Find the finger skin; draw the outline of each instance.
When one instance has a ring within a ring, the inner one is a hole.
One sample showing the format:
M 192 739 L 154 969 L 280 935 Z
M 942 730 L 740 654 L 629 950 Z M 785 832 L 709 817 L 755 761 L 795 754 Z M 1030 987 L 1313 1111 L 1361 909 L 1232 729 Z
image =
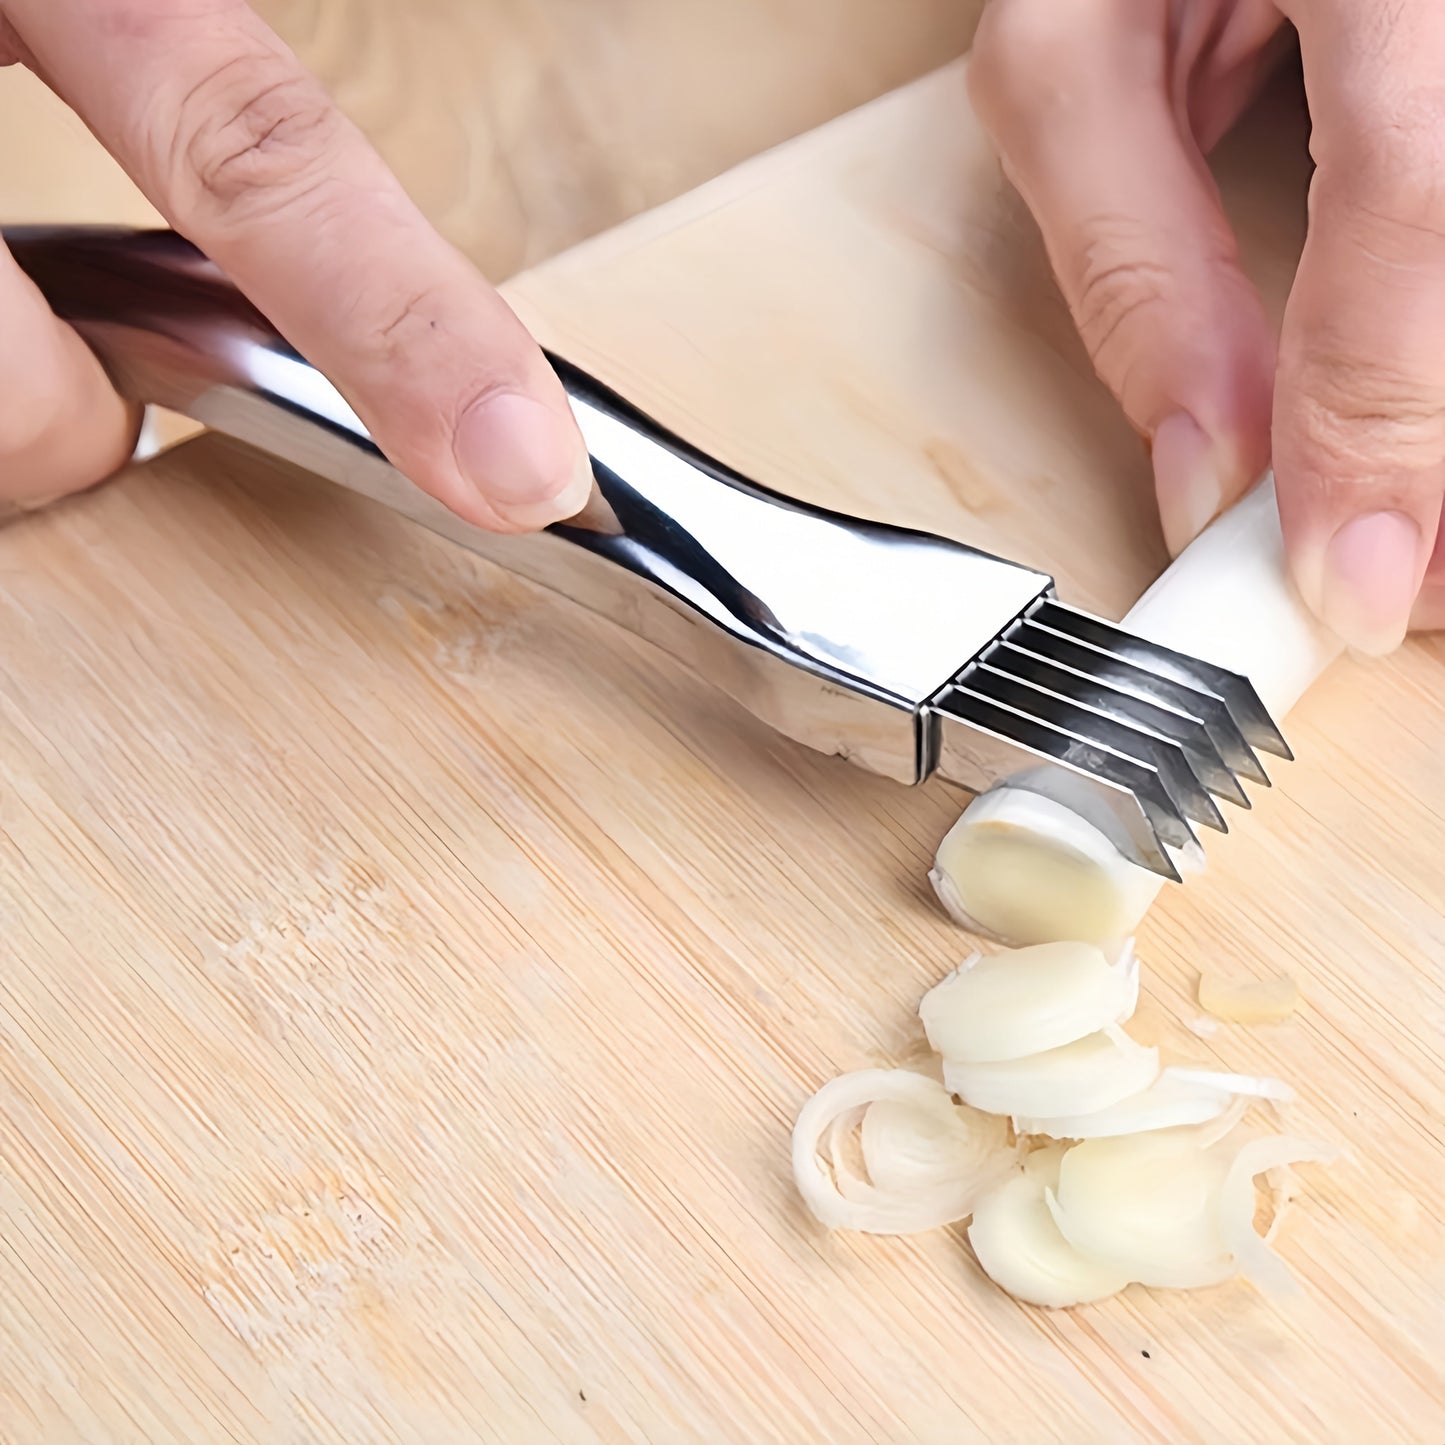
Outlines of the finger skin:
M 1157 489 L 1167 542 L 1176 552 L 1259 476 L 1267 462 L 1275 341 L 1258 294 L 1240 269 L 1235 241 L 1202 154 L 1189 131 L 1187 84 L 1171 93 L 1170 7 L 1166 0 L 1123 0 L 1115 5 L 1059 6 L 1050 0 L 994 0 L 980 28 L 969 73 L 970 95 L 1013 180 L 1039 225 L 1056 275 L 1097 370 L 1138 430 L 1153 443 Z
M 1428 4 L 1377 6 L 1294 3 L 1313 120 L 1314 177 L 1311 190 L 1309 235 L 1286 312 L 1277 382 L 1273 441 L 1281 519 L 1292 566 L 1304 599 L 1353 646 L 1368 653 L 1387 653 L 1402 640 L 1438 532 L 1445 473 L 1445 115 L 1440 105 L 1438 73 L 1445 60 L 1445 10 Z
M 258 16 L 240 0 L 11 0 L 6 10 L 46 79 L 72 104 L 171 223 L 217 262 L 301 353 L 337 385 L 392 461 L 407 475 L 469 521 L 503 531 L 530 530 L 580 510 L 592 481 L 584 448 L 559 380 L 519 320 L 465 258 L 434 231 L 366 140 Z
M 0 452 L 0 500 L 25 507 L 38 506 L 101 481 L 123 467 L 133 451 L 139 426 L 139 410 L 119 399 L 99 363 L 78 335 L 51 313 L 38 291 L 0 244 Z

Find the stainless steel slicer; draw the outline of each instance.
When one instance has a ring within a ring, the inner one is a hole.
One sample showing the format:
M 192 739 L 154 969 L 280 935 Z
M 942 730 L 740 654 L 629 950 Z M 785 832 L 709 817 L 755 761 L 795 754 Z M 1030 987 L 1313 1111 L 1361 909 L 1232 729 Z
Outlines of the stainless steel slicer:
M 744 478 L 660 427 L 623 399 L 561 359 L 553 357 L 591 455 L 596 485 L 583 513 L 532 537 L 497 536 L 464 522 L 393 469 L 338 391 L 300 356 L 206 257 L 173 232 L 80 227 L 24 227 L 5 230 L 5 241 L 54 309 L 84 335 L 124 395 L 167 408 L 381 503 L 493 562 L 596 611 L 663 648 L 783 734 L 910 785 L 938 776 L 978 793 L 1023 771 L 1038 790 L 1087 800 L 1129 858 L 1166 878 L 1179 879 L 1169 850 L 1197 847 L 1193 825 L 1225 829 L 1216 798 L 1248 807 L 1241 780 L 1268 783 L 1256 753 L 1291 754 L 1247 679 L 1147 642 L 1057 600 L 1051 577 L 949 540 L 808 507 Z

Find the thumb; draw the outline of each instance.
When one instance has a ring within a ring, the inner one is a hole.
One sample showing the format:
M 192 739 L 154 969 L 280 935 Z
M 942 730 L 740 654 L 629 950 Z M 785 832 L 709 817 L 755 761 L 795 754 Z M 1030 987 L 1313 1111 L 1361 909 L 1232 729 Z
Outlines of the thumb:
M 72 103 L 176 228 L 216 261 L 292 344 L 336 384 L 395 466 L 467 520 L 495 530 L 530 531 L 580 511 L 592 485 L 587 455 L 560 382 L 516 316 L 462 255 L 436 234 L 370 145 L 245 2 L 230 0 L 11 0 L 8 13 L 47 79 Z
M 1445 357 L 1439 346 L 1445 327 L 1445 198 L 1437 182 L 1445 125 L 1439 117 L 1434 59 L 1445 50 L 1445 17 L 1433 6 L 1402 12 L 1402 24 L 1364 33 L 1377 16 L 1325 5 L 1300 32 L 1311 98 L 1316 162 L 1308 237 L 1286 313 L 1282 335 L 1274 450 L 1281 520 L 1293 570 L 1304 598 L 1345 641 L 1364 653 L 1387 653 L 1400 643 L 1411 620 L 1426 627 L 1438 621 L 1442 559 L 1436 550 L 1445 480 Z
M 1169 6 L 1133 6 L 1127 19 L 1114 6 L 1058 7 L 1049 0 L 996 0 L 979 31 L 970 72 L 970 95 L 1001 152 L 1006 170 L 1038 222 L 1056 276 L 1099 375 L 1113 391 L 1134 427 L 1149 440 L 1166 543 L 1175 554 L 1255 481 L 1268 463 L 1274 340 L 1261 300 L 1240 269 L 1234 238 L 1201 153 L 1182 131 L 1167 90 Z

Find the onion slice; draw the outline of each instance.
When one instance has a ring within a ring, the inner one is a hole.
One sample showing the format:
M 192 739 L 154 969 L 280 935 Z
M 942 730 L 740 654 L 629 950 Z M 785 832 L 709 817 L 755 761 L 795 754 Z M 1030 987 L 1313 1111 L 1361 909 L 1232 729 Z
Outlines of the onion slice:
M 1077 1251 L 1065 1240 L 1049 1211 L 1044 1194 L 1056 1185 L 1064 1149 L 1057 1145 L 1031 1154 L 1024 1164 L 977 1202 L 967 1239 L 985 1273 L 1008 1294 L 1026 1303 L 1047 1308 L 1067 1308 L 1099 1300 L 1117 1293 L 1131 1283 L 1126 1272 L 1091 1260 Z
M 1078 1252 L 1128 1274 L 1133 1281 L 1155 1288 L 1194 1289 L 1221 1282 L 1236 1272 L 1235 1259 L 1222 1234 L 1220 1203 L 1227 1162 L 1213 1151 L 1203 1150 L 1187 1130 L 1090 1141 L 1073 1146 L 1062 1158 L 1057 1187 L 1046 1191 L 1045 1202 L 1064 1239 Z
M 1172 1065 L 1164 1071 L 1172 1078 L 1182 1083 L 1190 1083 L 1232 1094 L 1264 1099 L 1284 1103 L 1293 1102 L 1296 1097 L 1295 1091 L 1287 1083 L 1269 1076 L 1257 1076 Z
M 1052 1118 L 1067 1113 L 1083 1114 L 1104 1109 L 1150 1086 L 1159 1072 L 1159 1051 L 1139 1044 L 1113 1025 L 1065 1045 L 1023 1058 L 978 1064 L 944 1060 L 944 1085 L 977 1110 L 1014 1117 Z
M 973 957 L 924 995 L 918 1011 L 930 1044 L 947 1062 L 986 1063 L 1015 1060 L 1066 1045 L 1131 1017 L 1138 1001 L 1138 967 L 1130 946 L 1112 963 L 1099 947 L 1085 943 L 1057 942 Z
M 1264 979 L 1241 979 L 1206 973 L 1201 976 L 1198 987 L 1199 1004 L 1206 1014 L 1225 1022 L 1252 1025 L 1282 1022 L 1293 1014 L 1298 1004 L 1298 986 L 1287 974 Z
M 1219 1232 L 1241 1272 L 1263 1291 L 1283 1297 L 1298 1293 L 1298 1286 L 1283 1261 L 1255 1229 L 1256 1194 L 1254 1182 L 1259 1175 L 1300 1163 L 1329 1162 L 1338 1157 L 1339 1150 L 1328 1144 L 1287 1136 L 1272 1136 L 1249 1141 L 1238 1149 L 1223 1179 L 1220 1201 Z
M 881 1234 L 910 1234 L 943 1226 L 967 1217 L 979 1192 L 995 1181 L 1013 1161 L 1002 1122 L 958 1107 L 938 1081 L 907 1070 L 873 1069 L 842 1075 L 822 1087 L 801 1109 L 791 1138 L 794 1181 L 809 1210 L 827 1227 Z M 860 1124 L 863 1173 L 848 1161 L 847 1136 Z M 880 1107 L 882 1114 L 870 1123 L 868 1115 Z
M 1013 1122 L 1017 1134 L 1077 1140 L 1121 1136 L 1208 1123 L 1224 1116 L 1230 1110 L 1233 1098 L 1229 1091 L 1191 1080 L 1178 1078 L 1174 1069 L 1166 1067 L 1149 1087 L 1102 1110 L 1048 1118 L 1016 1117 Z

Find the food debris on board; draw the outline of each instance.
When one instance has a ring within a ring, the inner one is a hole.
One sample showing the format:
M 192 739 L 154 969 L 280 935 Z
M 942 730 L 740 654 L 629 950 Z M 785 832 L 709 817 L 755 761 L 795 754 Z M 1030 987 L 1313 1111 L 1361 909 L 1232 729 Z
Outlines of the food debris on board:
M 1137 1006 L 1139 969 L 1131 941 L 1110 951 L 1088 943 L 1048 943 L 972 956 L 925 995 L 918 1010 L 930 1045 L 941 1061 L 943 1080 L 907 1068 L 862 1070 L 835 1078 L 810 1099 L 798 1116 L 791 1143 L 794 1178 L 807 1207 L 828 1228 L 887 1234 L 915 1233 L 971 1219 L 966 1235 L 986 1275 L 1021 1302 L 1064 1309 L 1105 1298 L 1131 1285 L 1192 1290 L 1243 1275 L 1270 1292 L 1289 1292 L 1294 1283 L 1272 1245 L 1296 1182 L 1293 1166 L 1334 1159 L 1333 1145 L 1242 1128 L 1252 1104 L 1290 1102 L 1294 1092 L 1280 1079 L 1167 1064 L 1123 1030 Z M 1255 1228 L 1261 1177 L 1273 1206 L 1266 1235 Z

